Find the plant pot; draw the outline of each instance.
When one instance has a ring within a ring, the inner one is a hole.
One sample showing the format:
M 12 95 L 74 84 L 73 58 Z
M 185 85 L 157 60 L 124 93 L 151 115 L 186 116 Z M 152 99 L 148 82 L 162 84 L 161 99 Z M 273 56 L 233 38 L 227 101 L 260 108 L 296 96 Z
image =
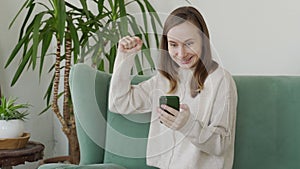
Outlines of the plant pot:
M 20 120 L 7 120 L 9 121 L 4 120 L 0 120 L 0 138 L 17 138 L 22 136 L 24 132 L 24 121 Z

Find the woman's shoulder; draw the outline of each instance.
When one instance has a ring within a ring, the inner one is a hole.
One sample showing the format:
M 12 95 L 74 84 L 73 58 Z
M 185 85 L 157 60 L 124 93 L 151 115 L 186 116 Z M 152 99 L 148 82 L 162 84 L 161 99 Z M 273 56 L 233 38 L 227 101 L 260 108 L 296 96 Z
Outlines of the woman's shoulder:
M 223 67 L 219 65 L 218 66 L 209 76 L 210 78 L 223 79 L 223 78 L 228 79 L 232 79 L 232 76 L 230 72 Z

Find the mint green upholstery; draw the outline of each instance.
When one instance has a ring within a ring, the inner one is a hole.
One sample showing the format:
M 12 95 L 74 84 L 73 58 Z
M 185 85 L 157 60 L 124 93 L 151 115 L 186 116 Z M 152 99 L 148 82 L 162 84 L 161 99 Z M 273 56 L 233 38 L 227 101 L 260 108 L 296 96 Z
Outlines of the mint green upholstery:
M 237 85 L 238 95 L 238 105 L 237 120 L 234 169 L 300 169 L 300 84 L 300 77 L 281 77 L 271 76 L 267 77 L 261 76 L 234 76 Z
M 234 169 L 300 169 L 300 129 L 299 125 L 300 119 L 300 77 L 276 76 L 235 76 L 238 92 L 238 104 L 235 151 Z M 154 167 L 146 166 L 146 145 L 150 118 L 150 114 L 127 115 L 123 115 L 112 113 L 107 110 L 107 104 L 110 75 L 93 69 L 86 65 L 82 64 L 77 64 L 72 68 L 70 78 L 70 84 L 76 119 L 76 123 L 81 152 L 81 161 L 79 166 L 73 165 L 54 164 L 41 166 L 39 169 L 78 168 L 86 169 L 95 168 L 120 169 L 124 167 L 128 169 L 150 169 Z M 132 82 L 136 84 L 148 78 L 149 77 L 135 77 Z

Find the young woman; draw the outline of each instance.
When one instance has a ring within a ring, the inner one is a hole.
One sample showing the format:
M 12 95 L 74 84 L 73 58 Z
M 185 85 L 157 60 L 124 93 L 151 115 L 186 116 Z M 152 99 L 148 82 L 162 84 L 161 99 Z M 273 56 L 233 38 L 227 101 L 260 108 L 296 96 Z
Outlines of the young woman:
M 147 165 L 154 166 L 163 169 L 231 169 L 233 164 L 237 96 L 236 87 L 231 75 L 223 68 L 212 59 L 210 47 L 209 34 L 205 21 L 197 9 L 193 7 L 180 7 L 172 12 L 168 17 L 164 25 L 160 49 L 160 58 L 159 73 L 148 80 L 143 82 L 138 85 L 131 85 L 130 71 L 134 63 L 134 57 L 137 52 L 141 50 L 143 42 L 137 37 L 126 36 L 119 41 L 118 52 L 110 86 L 109 107 L 111 111 L 118 113 L 126 114 L 140 112 L 152 112 L 150 128 L 148 139 L 147 154 Z M 178 111 L 166 105 L 159 106 L 159 97 L 163 95 L 175 95 L 180 97 L 180 110 Z

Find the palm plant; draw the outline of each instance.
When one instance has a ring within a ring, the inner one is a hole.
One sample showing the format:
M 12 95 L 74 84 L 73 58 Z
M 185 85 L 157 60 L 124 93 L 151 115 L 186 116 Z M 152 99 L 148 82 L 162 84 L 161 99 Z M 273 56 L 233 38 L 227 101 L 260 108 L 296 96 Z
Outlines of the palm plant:
M 156 24 L 161 25 L 159 18 L 155 10 L 147 0 L 133 0 L 127 3 L 123 0 L 107 0 L 106 3 L 102 0 L 92 0 L 88 2 L 97 6 L 97 11 L 95 15 L 89 8 L 86 0 L 80 0 L 81 7 L 78 7 L 69 2 L 61 0 L 48 0 L 49 4 L 44 3 L 37 0 L 26 0 L 22 7 L 10 25 L 10 28 L 22 10 L 28 10 L 21 28 L 18 42 L 7 61 L 5 67 L 9 66 L 13 60 L 20 59 L 20 63 L 13 78 L 11 85 L 15 85 L 26 66 L 35 70 L 37 69 L 37 64 L 39 64 L 39 76 L 41 77 L 46 59 L 46 57 L 55 57 L 55 63 L 46 63 L 53 66 L 47 71 L 53 73 L 53 77 L 49 85 L 44 97 L 46 101 L 46 107 L 43 113 L 51 107 L 61 124 L 69 143 L 69 148 L 70 162 L 77 164 L 79 161 L 79 147 L 77 139 L 75 124 L 69 90 L 69 73 L 71 65 L 75 63 L 84 61 L 84 57 L 79 58 L 80 55 L 83 56 L 87 53 L 92 53 L 93 63 L 99 70 L 104 70 L 104 60 L 107 59 L 109 64 L 109 72 L 112 72 L 116 51 L 116 45 L 119 37 L 127 35 L 131 32 L 139 36 L 145 40 L 144 49 L 150 48 L 149 35 L 147 32 L 148 20 L 146 12 L 150 12 L 151 24 L 154 31 L 156 31 Z M 126 6 L 135 3 L 140 7 L 143 17 L 143 26 L 137 24 L 135 17 L 126 11 Z M 143 50 L 146 57 L 150 65 L 154 67 L 153 61 L 150 56 L 149 50 Z M 51 42 L 56 44 L 56 51 L 54 55 L 49 51 Z M 64 76 L 63 92 L 59 91 L 60 76 Z M 59 110 L 58 100 L 61 95 L 63 98 L 63 111 Z M 139 58 L 136 59 L 137 70 L 142 70 Z M 36 6 L 42 6 L 44 10 L 40 12 L 36 11 Z M 156 44 L 158 47 L 158 38 L 155 34 Z M 91 44 L 91 40 L 99 42 Z M 53 95 L 51 104 L 49 103 Z M 21 57 L 17 54 L 21 53 Z
M 160 19 L 154 8 L 152 6 L 147 0 L 132 0 L 124 4 L 124 0 L 119 1 L 115 0 L 107 0 L 107 7 L 102 5 L 104 1 L 101 1 L 102 4 L 98 5 L 98 14 L 94 15 L 90 10 L 84 9 L 86 14 L 86 18 L 87 20 L 85 24 L 93 27 L 95 29 L 91 30 L 89 26 L 89 29 L 87 39 L 85 39 L 82 48 L 81 56 L 82 56 L 81 60 L 83 60 L 85 56 L 91 53 L 92 61 L 93 65 L 97 67 L 100 70 L 105 71 L 105 62 L 108 62 L 108 72 L 112 73 L 113 71 L 114 62 L 117 49 L 117 44 L 119 39 L 124 36 L 129 35 L 129 32 L 134 35 L 138 36 L 142 39 L 144 39 L 144 43 L 142 49 L 142 57 L 135 57 L 135 63 L 136 69 L 139 74 L 143 74 L 142 63 L 140 59 L 145 57 L 147 61 L 151 68 L 155 67 L 149 48 L 150 48 L 150 41 L 151 35 L 148 27 L 150 24 L 154 33 L 152 37 L 155 37 L 156 47 L 160 46 L 157 31 L 157 24 L 160 28 L 162 26 Z M 127 12 L 126 7 L 130 5 L 134 5 L 133 2 L 140 7 L 140 13 L 143 20 L 143 24 L 139 25 L 136 20 L 136 15 L 131 14 Z M 67 5 L 76 11 L 82 12 L 81 10 L 69 4 Z M 74 18 L 78 20 L 78 23 L 82 23 L 85 21 L 80 18 Z M 98 1 L 93 1 L 95 6 L 100 2 Z M 91 44 L 91 38 L 95 43 Z M 150 18 L 150 22 L 147 18 L 148 15 Z

